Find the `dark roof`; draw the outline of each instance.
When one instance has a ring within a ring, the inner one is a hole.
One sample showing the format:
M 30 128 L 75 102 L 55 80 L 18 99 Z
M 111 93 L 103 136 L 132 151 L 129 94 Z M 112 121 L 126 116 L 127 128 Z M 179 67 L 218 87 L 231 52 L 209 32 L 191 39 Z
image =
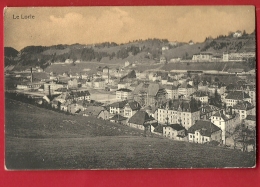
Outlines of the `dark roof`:
M 256 121 L 256 116 L 254 115 L 247 115 L 246 120 Z
M 201 135 L 205 136 L 210 137 L 212 133 L 216 132 L 220 130 L 221 130 L 221 129 L 209 121 L 199 120 L 195 122 L 195 124 L 188 129 L 188 133 L 190 133 L 194 134 L 196 130 L 197 131 L 199 130 Z
M 93 116 L 97 116 L 101 113 L 99 112 L 106 110 L 102 107 L 98 106 L 90 106 L 84 111 L 83 112 L 83 113 Z
M 113 103 L 108 106 L 112 107 L 119 108 L 124 108 L 127 103 L 126 99 L 125 101 L 121 101 Z
M 197 97 L 202 97 L 209 96 L 204 92 L 198 91 L 192 94 L 190 95 Z
M 229 93 L 226 97 L 226 99 L 227 99 L 242 100 L 246 98 L 250 98 L 250 96 L 242 91 L 233 91 Z
M 142 109 L 141 108 L 141 105 L 136 101 L 130 101 L 132 102 L 128 102 L 128 104 L 133 111 L 138 110 Z
M 120 88 L 122 89 L 118 89 L 117 91 L 128 92 L 133 92 L 129 89 L 125 88 Z
M 244 101 L 242 102 L 238 102 L 235 106 L 234 104 L 233 109 L 244 110 L 249 110 L 255 107 L 250 103 L 248 101 Z
M 179 124 L 168 124 L 170 125 L 165 125 L 166 127 L 170 127 L 175 130 L 178 131 L 185 129 L 184 127 Z
M 128 122 L 131 123 L 140 125 L 144 125 L 146 122 L 153 121 L 154 119 L 153 117 L 149 116 L 147 112 L 140 110 L 142 111 L 137 111 L 129 120 Z
M 178 87 L 180 88 L 192 88 L 194 87 L 186 82 L 185 82 Z
M 148 94 L 150 96 L 155 96 L 157 95 L 159 91 L 163 91 L 165 89 L 163 88 L 158 84 L 156 83 L 141 83 L 137 86 L 136 87 L 133 92 L 135 94 L 139 94 L 140 92 L 144 92 Z
M 204 106 L 200 108 L 201 114 L 201 115 L 206 114 L 214 111 L 213 110 L 209 105 L 205 105 L 207 106 Z
M 212 115 L 216 117 L 221 117 L 222 119 L 226 121 L 230 119 L 225 115 L 224 116 L 223 111 L 218 111 Z
M 160 108 L 166 109 L 164 108 L 168 107 L 170 109 L 168 110 L 173 110 L 177 111 L 177 110 L 185 112 L 194 112 L 199 111 L 199 108 L 194 105 L 193 104 L 192 106 L 190 101 L 178 100 L 170 100 L 166 102 L 159 107 Z
M 90 96 L 90 95 L 89 91 L 85 90 L 86 91 L 73 90 L 72 92 L 71 90 L 71 95 L 73 95 L 75 97 L 89 96 Z
M 173 85 L 163 85 L 164 88 L 170 90 L 177 90 L 179 88 L 177 86 Z

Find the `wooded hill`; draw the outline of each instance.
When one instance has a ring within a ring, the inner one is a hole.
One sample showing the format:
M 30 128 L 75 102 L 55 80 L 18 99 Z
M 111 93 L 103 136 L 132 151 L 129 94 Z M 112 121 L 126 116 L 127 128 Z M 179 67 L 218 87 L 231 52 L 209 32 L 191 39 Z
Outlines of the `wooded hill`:
M 123 44 L 119 44 L 112 42 L 107 42 L 96 44 L 90 44 L 86 45 L 82 44 L 78 44 L 66 45 L 62 44 L 50 46 L 28 46 L 24 48 L 19 52 L 13 48 L 9 47 L 5 47 L 5 66 L 14 65 L 22 67 L 34 66 L 38 66 L 45 68 L 53 62 L 63 62 L 67 59 L 71 59 L 74 62 L 78 60 L 82 61 L 101 62 L 109 64 L 119 64 L 127 61 L 131 62 L 144 63 L 148 62 L 153 63 L 158 62 L 161 56 L 165 56 L 168 60 L 177 57 L 184 59 L 191 59 L 193 54 L 201 52 L 209 52 L 214 54 L 212 55 L 219 55 L 226 51 L 231 52 L 242 52 L 255 51 L 256 44 L 255 41 L 255 32 L 251 33 L 252 34 L 243 33 L 242 37 L 235 38 L 231 35 L 225 36 L 221 35 L 214 39 L 210 37 L 207 37 L 204 42 L 191 45 L 188 43 L 170 42 L 166 39 L 153 39 L 129 41 L 128 43 Z M 162 47 L 168 47 L 166 50 L 162 50 Z

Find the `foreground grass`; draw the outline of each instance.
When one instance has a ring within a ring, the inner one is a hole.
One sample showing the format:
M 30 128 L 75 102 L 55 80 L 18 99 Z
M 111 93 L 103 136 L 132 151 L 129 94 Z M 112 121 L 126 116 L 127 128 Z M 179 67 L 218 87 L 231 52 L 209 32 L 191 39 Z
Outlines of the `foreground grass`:
M 14 101 L 6 100 L 6 141 L 5 164 L 8 169 L 93 169 L 106 168 L 110 169 L 119 168 L 173 168 L 236 167 L 251 167 L 255 165 L 254 153 L 243 153 L 239 151 L 204 145 L 173 141 L 159 137 L 142 137 L 142 131 L 117 124 L 106 122 L 92 118 L 88 118 L 75 116 L 68 116 Z M 70 120 L 70 122 L 63 121 Z

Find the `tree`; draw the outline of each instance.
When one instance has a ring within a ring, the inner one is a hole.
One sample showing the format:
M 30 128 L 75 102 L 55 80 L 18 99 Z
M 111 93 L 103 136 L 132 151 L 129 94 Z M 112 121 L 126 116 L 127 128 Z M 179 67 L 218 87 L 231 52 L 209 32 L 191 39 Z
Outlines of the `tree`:
M 243 122 L 242 121 L 242 123 L 235 127 L 234 131 L 231 133 L 230 133 L 232 138 L 234 142 L 234 149 L 236 148 L 238 144 L 240 144 L 242 148 L 243 153 L 244 152 L 248 151 L 248 147 L 249 145 L 253 145 L 253 150 L 255 150 L 255 143 L 256 141 L 255 130 L 247 128 Z

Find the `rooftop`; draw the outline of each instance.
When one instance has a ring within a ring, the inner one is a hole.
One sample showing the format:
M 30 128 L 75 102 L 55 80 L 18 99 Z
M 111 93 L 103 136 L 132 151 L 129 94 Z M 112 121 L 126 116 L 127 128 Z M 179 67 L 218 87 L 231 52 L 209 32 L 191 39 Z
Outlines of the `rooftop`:
M 210 137 L 212 133 L 216 132 L 221 130 L 221 129 L 209 121 L 203 120 L 197 120 L 195 124 L 188 129 L 188 133 L 190 133 L 194 134 L 196 130 L 197 131 L 200 131 L 200 133 L 203 137 L 204 136 Z

